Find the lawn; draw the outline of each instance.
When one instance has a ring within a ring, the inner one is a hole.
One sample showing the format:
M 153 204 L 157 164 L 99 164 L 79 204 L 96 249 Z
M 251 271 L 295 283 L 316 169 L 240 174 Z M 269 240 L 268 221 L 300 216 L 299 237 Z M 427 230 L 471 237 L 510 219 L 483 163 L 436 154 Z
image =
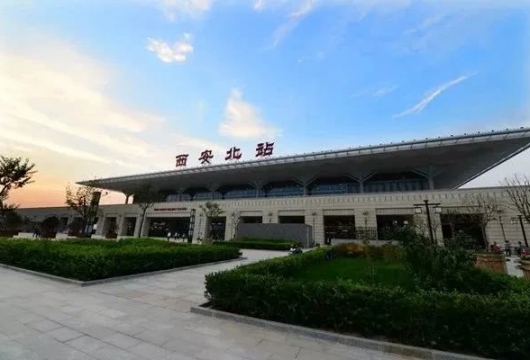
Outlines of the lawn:
M 0 263 L 35 271 L 73 279 L 87 281 L 148 272 L 177 268 L 186 266 L 239 258 L 240 254 L 238 248 L 198 245 L 176 244 L 157 240 L 145 239 L 131 239 L 119 241 L 87 240 L 64 241 L 0 239 Z
M 359 283 L 374 285 L 378 284 L 384 286 L 394 287 L 399 286 L 408 288 L 411 284 L 410 275 L 407 271 L 402 263 L 395 261 L 380 261 L 368 259 L 361 257 L 354 258 L 342 257 L 326 261 L 316 263 L 309 266 L 298 269 L 290 276 L 292 279 L 304 281 L 323 281 L 350 280 Z

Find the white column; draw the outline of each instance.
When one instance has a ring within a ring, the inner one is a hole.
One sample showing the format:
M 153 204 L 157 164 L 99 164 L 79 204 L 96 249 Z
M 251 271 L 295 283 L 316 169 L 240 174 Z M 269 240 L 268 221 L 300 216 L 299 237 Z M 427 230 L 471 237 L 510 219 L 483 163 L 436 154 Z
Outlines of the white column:
M 199 238 L 204 240 L 205 236 L 207 227 L 207 220 L 205 216 L 203 214 L 202 217 L 200 212 L 198 215 L 197 213 L 196 219 L 193 237 L 193 242 L 197 242 Z
M 118 237 L 124 235 L 124 231 L 126 226 L 126 216 L 124 215 L 119 215 L 117 221 L 117 233 Z
M 321 211 L 314 210 L 306 211 L 305 220 L 305 224 L 312 226 L 312 239 L 316 245 L 318 243 L 322 245 L 324 244 L 324 227 L 323 216 Z
M 136 219 L 134 231 L 134 237 L 136 238 L 140 237 L 140 226 L 142 219 L 142 217 L 141 216 L 137 216 Z
M 106 222 L 106 216 L 103 215 L 98 218 L 97 228 L 96 231 L 96 235 L 98 235 L 105 236 L 106 234 L 104 233 Z

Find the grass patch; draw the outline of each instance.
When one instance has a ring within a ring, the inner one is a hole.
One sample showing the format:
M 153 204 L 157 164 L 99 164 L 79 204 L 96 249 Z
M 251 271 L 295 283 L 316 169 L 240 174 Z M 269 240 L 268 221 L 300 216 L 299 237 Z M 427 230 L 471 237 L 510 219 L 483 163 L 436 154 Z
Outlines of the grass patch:
M 68 278 L 85 281 L 170 269 L 199 264 L 239 258 L 240 253 L 238 248 L 198 245 L 178 244 L 148 239 L 130 239 L 119 241 L 85 240 L 63 241 L 0 239 L 0 263 L 31 270 Z
M 355 258 L 341 257 L 316 263 L 296 270 L 290 277 L 295 280 L 306 281 L 326 281 L 349 280 L 357 283 L 393 287 L 400 286 L 409 289 L 412 285 L 410 274 L 402 263 L 395 261 L 381 261 L 368 259 L 360 257 Z

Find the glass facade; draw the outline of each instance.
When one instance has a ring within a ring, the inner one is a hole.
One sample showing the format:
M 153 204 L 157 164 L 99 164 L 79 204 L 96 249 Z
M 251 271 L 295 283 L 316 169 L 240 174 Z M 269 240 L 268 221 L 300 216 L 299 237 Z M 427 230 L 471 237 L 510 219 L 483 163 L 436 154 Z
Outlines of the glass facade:
M 358 193 L 360 189 L 359 183 L 352 179 L 344 178 L 332 178 L 330 179 L 320 179 L 316 180 L 309 186 L 308 191 L 308 195 L 328 195 L 339 194 Z
M 270 183 L 263 188 L 266 197 L 292 197 L 303 196 L 304 192 L 302 186 L 295 182 L 277 182 L 275 183 Z
M 213 192 L 201 187 L 189 189 L 179 195 L 176 191 L 165 191 L 161 192 L 165 197 L 165 202 L 218 200 L 229 199 L 289 197 L 297 197 L 304 196 L 304 188 L 298 183 L 294 181 L 283 181 L 279 182 L 269 182 L 263 188 L 259 190 L 247 184 L 228 186 L 224 186 Z M 406 172 L 404 173 L 376 174 L 364 182 L 363 187 L 364 193 L 378 193 L 429 190 L 429 185 L 428 180 L 420 175 L 412 172 Z M 358 182 L 348 177 L 339 177 L 335 178 L 319 178 L 312 182 L 307 188 L 306 192 L 307 196 L 318 196 L 352 194 L 361 193 L 361 188 Z

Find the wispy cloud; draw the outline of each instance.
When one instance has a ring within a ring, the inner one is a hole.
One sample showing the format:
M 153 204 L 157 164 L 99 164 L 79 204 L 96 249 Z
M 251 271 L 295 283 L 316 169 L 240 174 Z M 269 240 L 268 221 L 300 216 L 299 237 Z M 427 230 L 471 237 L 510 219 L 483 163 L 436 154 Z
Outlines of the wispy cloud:
M 181 39 L 177 41 L 172 45 L 170 45 L 165 42 L 161 40 L 148 38 L 147 50 L 155 53 L 160 60 L 166 63 L 185 62 L 190 54 L 194 51 L 194 47 L 191 44 L 191 35 L 186 33 L 182 37 Z
M 373 97 L 381 97 L 389 94 L 395 91 L 398 87 L 399 86 L 385 86 L 387 87 L 382 87 L 375 90 L 372 94 Z
M 468 79 L 471 75 L 464 75 L 457 78 L 447 82 L 441 85 L 427 93 L 424 98 L 412 107 L 394 116 L 394 118 L 400 117 L 412 114 L 419 113 L 425 109 L 433 100 L 439 96 L 445 91 L 458 84 Z
M 276 48 L 290 32 L 294 30 L 305 17 L 314 9 L 315 5 L 315 0 L 304 0 L 296 9 L 287 16 L 287 20 L 279 26 L 276 29 L 273 36 L 273 40 L 270 49 Z
M 251 139 L 265 137 L 270 139 L 275 137 L 279 133 L 279 129 L 267 123 L 261 116 L 258 109 L 253 105 L 243 100 L 243 95 L 241 91 L 237 89 L 233 89 L 230 94 L 225 109 L 225 115 L 219 126 L 219 134 L 236 138 Z
M 162 10 L 167 19 L 171 21 L 175 21 L 179 16 L 196 16 L 206 12 L 211 8 L 212 4 L 212 0 L 156 0 L 159 2 L 159 6 Z

